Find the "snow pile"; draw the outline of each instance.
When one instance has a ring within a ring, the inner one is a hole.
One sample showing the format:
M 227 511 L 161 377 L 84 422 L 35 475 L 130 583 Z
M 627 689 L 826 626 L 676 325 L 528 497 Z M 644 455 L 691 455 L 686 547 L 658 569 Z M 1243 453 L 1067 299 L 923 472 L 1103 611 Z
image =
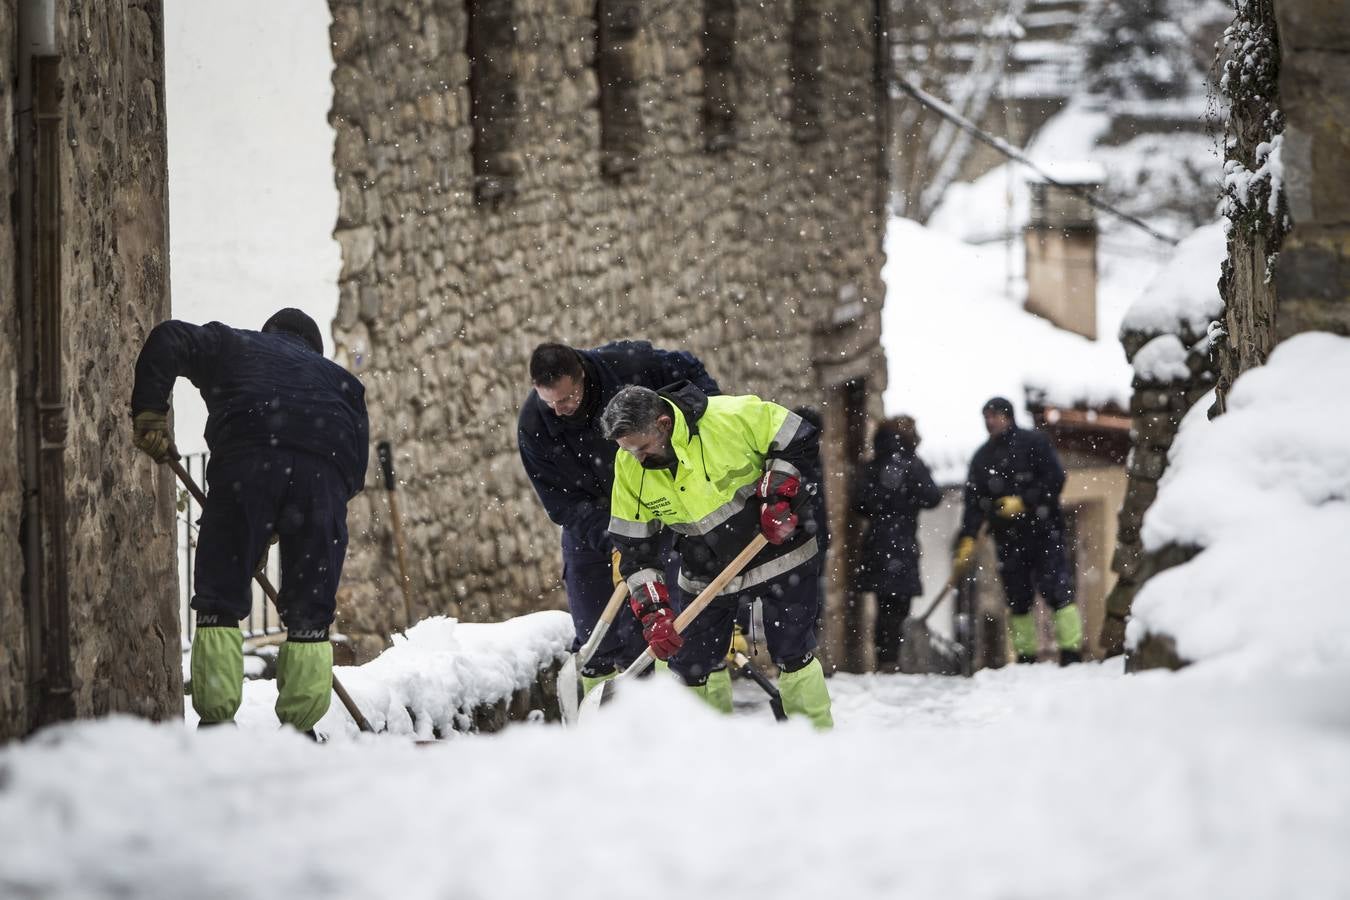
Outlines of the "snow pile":
M 884 400 L 888 414 L 907 413 L 916 417 L 923 440 L 919 451 L 940 483 L 958 483 L 964 479 L 970 456 L 987 438 L 980 409 L 991 396 L 1004 395 L 1022 410 L 1028 389 L 1058 406 L 1129 404 L 1130 369 L 1114 336 L 1095 342 L 1053 326 L 1049 321 L 1021 309 L 1024 290 L 1019 279 L 1010 296 L 1004 248 L 975 246 L 904 219 L 891 219 L 886 240 L 887 261 L 883 271 L 888 297 L 882 314 L 883 342 L 888 358 L 889 382 Z
M 1309 332 L 1289 339 L 1276 348 L 1266 365 L 1241 375 L 1229 396 L 1227 413 L 1210 422 L 1200 402 L 1183 422 L 1155 503 L 1146 516 L 1142 536 L 1147 550 L 1154 551 L 1169 544 L 1204 548 L 1192 561 L 1167 570 L 1148 581 L 1134 602 L 1129 638 L 1136 644 L 1145 632 L 1171 635 L 1182 658 L 1257 669 L 1350 662 L 1350 611 L 1339 566 L 1350 538 L 1350 425 L 1334 411 L 1345 409 L 1345 391 L 1350 382 L 1350 339 Z
M 1146 343 L 1137 353 L 1132 363 L 1137 378 L 1144 382 L 1165 383 L 1184 380 L 1190 377 L 1190 370 L 1186 363 L 1188 354 L 1187 347 L 1173 334 L 1163 334 Z
M 1210 323 L 1222 316 L 1224 305 L 1218 289 L 1221 266 L 1227 256 L 1227 237 L 1224 223 L 1220 221 L 1198 228 L 1177 246 L 1172 258 L 1167 262 L 1130 307 L 1121 324 L 1121 330 L 1159 334 L 1204 334 Z
M 362 667 L 336 667 L 335 673 L 375 730 L 427 738 L 466 726 L 473 709 L 499 702 L 534 683 L 540 672 L 569 651 L 574 633 L 570 615 L 560 611 L 543 611 L 492 624 L 465 624 L 448 617 L 433 617 L 417 623 L 405 634 L 394 634 L 392 647 Z M 278 727 L 273 709 L 277 694 L 275 681 L 247 681 L 244 686 L 244 700 L 236 720 L 244 731 L 275 731 Z M 357 727 L 335 696 L 329 710 L 315 729 L 331 739 L 357 734 Z M 189 725 L 198 720 L 189 706 L 186 714 Z
M 598 718 L 577 729 L 523 725 L 492 736 L 461 735 L 427 748 L 376 736 L 318 746 L 285 732 L 195 731 L 122 719 L 55 728 L 0 753 L 0 896 L 218 898 L 594 898 L 597 892 L 656 899 L 724 896 L 799 898 L 1123 899 L 1212 897 L 1327 898 L 1350 896 L 1350 733 L 1327 723 L 1344 722 L 1343 681 L 1309 678 L 1234 685 L 1197 671 L 1124 677 L 1114 663 L 1076 667 L 1020 666 L 963 679 L 845 675 L 832 679 L 839 729 L 822 736 L 799 724 L 776 725 L 766 711 L 720 719 L 664 678 L 628 686 Z

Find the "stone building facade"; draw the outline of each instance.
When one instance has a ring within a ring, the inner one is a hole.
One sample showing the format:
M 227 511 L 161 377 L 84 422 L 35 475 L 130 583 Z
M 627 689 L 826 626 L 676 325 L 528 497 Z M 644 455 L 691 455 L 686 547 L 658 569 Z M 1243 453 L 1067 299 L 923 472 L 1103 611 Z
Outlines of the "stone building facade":
M 727 391 L 820 407 L 825 412 L 830 505 L 842 515 L 847 472 L 862 453 L 866 417 L 879 413 L 886 368 L 879 343 L 885 191 L 885 121 L 876 52 L 881 5 L 867 0 L 786 0 L 646 5 L 620 0 L 502 0 L 492 3 L 329 0 L 333 15 L 335 168 L 341 200 L 336 232 L 344 260 L 334 335 L 340 359 L 366 383 L 373 439 L 393 441 L 415 603 L 421 612 L 448 612 L 483 620 L 560 603 L 558 531 L 545 517 L 522 471 L 515 447 L 515 416 L 529 389 L 527 355 L 549 338 L 589 347 L 616 338 L 639 338 L 697 353 Z M 378 650 L 402 619 L 388 502 L 374 471 L 350 514 L 351 545 L 338 621 L 365 657 Z M 836 571 L 835 608 L 847 608 Z M 850 552 L 845 539 L 835 551 L 837 564 Z
M 182 715 L 182 680 L 177 632 L 173 476 L 133 451 L 127 409 L 136 354 L 150 326 L 169 315 L 162 8 L 158 0 L 108 4 L 70 0 L 42 3 L 0 0 L 0 111 L 20 128 L 0 130 L 0 294 L 18 297 L 0 315 L 0 739 L 21 735 L 48 719 L 122 711 L 154 717 Z M 47 61 L 34 84 L 53 120 L 23 115 L 21 68 L 30 71 L 28 48 L 45 27 Z M 52 636 L 66 632 L 65 653 Z

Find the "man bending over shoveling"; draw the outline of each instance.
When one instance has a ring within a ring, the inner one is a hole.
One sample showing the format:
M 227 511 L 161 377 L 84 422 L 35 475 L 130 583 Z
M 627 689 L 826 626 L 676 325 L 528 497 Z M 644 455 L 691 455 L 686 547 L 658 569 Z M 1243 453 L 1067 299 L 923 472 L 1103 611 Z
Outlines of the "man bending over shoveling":
M 814 656 L 822 555 L 818 541 L 819 501 L 807 488 L 819 482 L 819 432 L 794 412 L 753 396 L 710 396 L 686 383 L 658 392 L 634 385 L 617 393 L 600 419 L 606 437 L 619 443 L 612 496 L 610 530 L 621 555 L 620 571 L 630 587 L 632 607 L 651 650 L 713 707 L 728 713 L 732 710 L 731 684 L 725 657 L 741 602 L 762 601 L 768 650 L 781 675 L 778 683 L 786 713 L 805 716 L 818 728 L 832 727 L 831 705 L 821 664 Z M 710 584 L 760 532 L 770 541 L 681 634 L 674 630 L 675 617 L 659 562 L 659 540 L 664 529 L 674 530 L 681 563 L 677 588 L 688 600 Z
M 602 436 L 598 420 L 607 403 L 626 385 L 637 384 L 656 388 L 688 379 L 714 395 L 720 390 L 697 357 L 688 352 L 658 349 L 645 341 L 618 341 L 588 351 L 557 343 L 541 343 L 532 353 L 529 366 L 533 388 L 519 412 L 518 445 L 523 466 L 550 519 L 560 526 L 564 586 L 575 629 L 574 653 L 588 640 L 617 582 L 612 572 L 614 548 L 608 532 L 614 459 L 613 445 Z M 624 609 L 580 673 L 586 692 L 633 661 L 644 649 L 640 626 Z
M 153 328 L 138 358 L 132 401 L 135 445 L 158 463 L 175 456 L 166 418 L 173 382 L 186 376 L 201 392 L 209 412 L 204 435 L 211 454 L 207 470 L 208 495 L 200 518 L 192 605 L 197 617 L 191 656 L 192 703 L 204 726 L 232 721 L 242 700 L 242 656 L 240 623 L 251 607 L 250 580 L 274 535 L 279 536 L 281 569 L 279 614 L 288 631 L 278 657 L 276 714 L 280 721 L 308 734 L 327 710 L 332 689 L 332 652 L 328 632 L 335 615 L 335 595 L 347 547 L 346 506 L 363 485 L 368 461 L 368 425 L 363 386 L 352 374 L 325 358 L 317 324 L 301 310 L 287 308 L 270 317 L 260 332 L 230 328 L 216 321 L 200 326 L 170 319 Z

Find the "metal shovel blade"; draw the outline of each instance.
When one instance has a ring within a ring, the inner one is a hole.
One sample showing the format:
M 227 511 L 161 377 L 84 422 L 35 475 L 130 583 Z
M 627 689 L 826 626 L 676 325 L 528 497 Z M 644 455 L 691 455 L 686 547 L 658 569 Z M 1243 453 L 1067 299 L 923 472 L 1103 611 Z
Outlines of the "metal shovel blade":
M 571 727 L 577 722 L 582 688 L 579 677 L 576 654 L 568 654 L 559 670 L 556 682 L 556 692 L 563 724 Z
M 599 684 L 586 693 L 580 704 L 576 721 L 582 722 L 595 717 L 600 706 L 613 694 L 615 682 L 611 680 Z
M 578 721 L 581 722 L 594 717 L 601 705 L 611 699 L 620 688 L 620 684 L 636 678 L 648 669 L 656 661 L 649 651 L 644 651 L 638 658 L 616 677 L 598 685 L 585 694 L 580 707 Z

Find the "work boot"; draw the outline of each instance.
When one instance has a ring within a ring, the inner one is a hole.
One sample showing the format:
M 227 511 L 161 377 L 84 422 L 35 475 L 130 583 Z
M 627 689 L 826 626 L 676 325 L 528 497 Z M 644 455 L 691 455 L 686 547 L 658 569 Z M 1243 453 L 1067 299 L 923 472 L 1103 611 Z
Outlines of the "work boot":
M 236 623 L 203 625 L 202 620 L 214 622 L 214 618 L 199 612 L 197 626 L 193 638 L 190 666 L 193 707 L 200 719 L 200 724 L 208 726 L 232 721 L 241 704 L 243 676 L 242 635 Z
M 732 710 L 732 687 L 730 673 L 725 667 L 712 672 L 702 684 L 696 685 L 690 685 L 690 689 L 714 709 L 725 714 L 730 714 Z
M 1016 614 L 1010 615 L 1008 620 L 1013 646 L 1018 662 L 1035 662 L 1038 656 L 1039 648 L 1039 643 L 1035 620 L 1033 615 L 1029 613 L 1021 615 Z
M 1021 664 L 1036 664 L 1039 660 L 1037 655 L 1033 654 L 1018 654 L 1016 657 L 1016 663 Z
M 1059 651 L 1059 665 L 1062 667 L 1082 662 L 1082 655 L 1080 651 L 1066 648 Z
M 1071 603 L 1054 612 L 1054 626 L 1057 644 L 1061 652 L 1061 664 L 1068 664 L 1064 662 L 1066 651 L 1075 657 L 1070 662 L 1080 662 L 1082 658 L 1083 634 L 1082 617 L 1076 604 Z
M 332 691 L 332 645 L 327 639 L 313 642 L 287 640 L 280 646 L 277 662 L 277 679 L 278 694 L 275 709 L 278 720 L 303 733 L 310 731 L 329 709 Z
M 809 719 L 818 730 L 828 730 L 833 728 L 831 702 L 822 667 L 818 659 L 810 656 L 809 661 L 800 668 L 788 672 L 786 665 L 779 679 L 779 689 L 782 697 L 784 710 L 789 716 L 802 715 Z

